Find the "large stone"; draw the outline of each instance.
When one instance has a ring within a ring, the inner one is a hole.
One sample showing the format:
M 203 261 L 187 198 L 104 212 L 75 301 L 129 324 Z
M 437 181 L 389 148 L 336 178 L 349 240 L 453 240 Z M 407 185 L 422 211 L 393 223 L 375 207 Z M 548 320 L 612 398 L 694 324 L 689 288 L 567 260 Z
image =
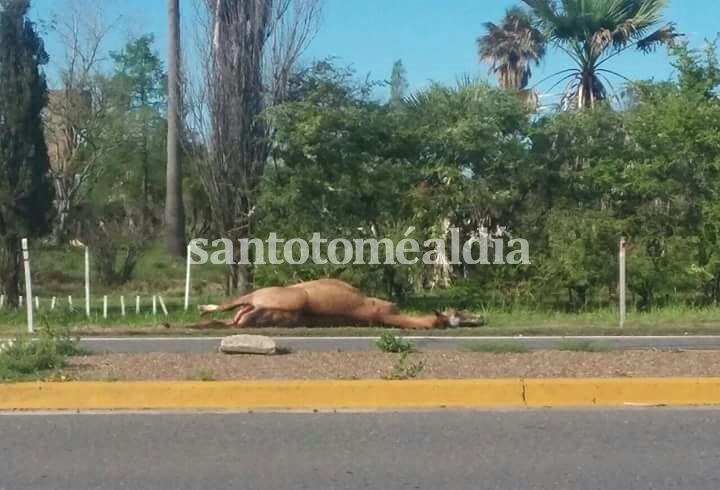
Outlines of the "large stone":
M 262 354 L 267 355 L 276 353 L 276 345 L 273 339 L 267 336 L 253 335 L 234 335 L 223 338 L 218 351 L 229 354 Z

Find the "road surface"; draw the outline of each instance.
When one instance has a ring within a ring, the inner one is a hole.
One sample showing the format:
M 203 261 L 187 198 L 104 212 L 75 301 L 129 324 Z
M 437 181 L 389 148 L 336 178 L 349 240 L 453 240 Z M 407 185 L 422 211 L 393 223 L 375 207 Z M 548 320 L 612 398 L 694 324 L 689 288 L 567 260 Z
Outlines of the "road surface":
M 406 336 L 419 350 L 463 350 L 471 342 L 496 343 L 518 342 L 530 349 L 555 349 L 562 341 L 587 341 L 615 349 L 720 349 L 720 336 L 666 336 L 646 337 L 621 336 L 537 337 L 428 337 Z M 221 337 L 161 337 L 97 338 L 89 337 L 82 340 L 83 346 L 95 352 L 208 352 L 217 351 Z M 376 350 L 374 342 L 377 337 L 275 337 L 278 346 L 298 351 L 353 351 Z
M 603 411 L 537 411 L 298 414 L 80 414 L 0 415 L 0 490 L 107 490 L 136 489 L 151 490 L 246 489 L 251 490 L 394 489 L 461 490 L 493 489 L 510 490 L 551 489 L 584 490 L 718 490 L 720 484 L 720 411 L 705 409 L 627 409 Z

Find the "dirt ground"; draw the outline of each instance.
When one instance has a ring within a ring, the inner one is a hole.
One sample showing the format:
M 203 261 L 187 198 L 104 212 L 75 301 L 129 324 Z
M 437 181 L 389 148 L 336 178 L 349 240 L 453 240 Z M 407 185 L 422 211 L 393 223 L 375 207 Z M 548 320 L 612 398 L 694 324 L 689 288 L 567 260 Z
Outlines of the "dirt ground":
M 65 374 L 72 380 L 248 380 L 271 379 L 355 379 L 382 378 L 391 375 L 401 378 L 492 378 L 515 377 L 619 377 L 720 376 L 720 351 L 694 351 L 672 352 L 634 351 L 593 353 L 587 352 L 537 351 L 521 354 L 501 354 L 446 352 L 413 353 L 400 364 L 400 355 L 375 352 L 341 353 L 334 352 L 322 353 L 300 352 L 273 356 L 209 354 L 112 354 L 70 358 Z

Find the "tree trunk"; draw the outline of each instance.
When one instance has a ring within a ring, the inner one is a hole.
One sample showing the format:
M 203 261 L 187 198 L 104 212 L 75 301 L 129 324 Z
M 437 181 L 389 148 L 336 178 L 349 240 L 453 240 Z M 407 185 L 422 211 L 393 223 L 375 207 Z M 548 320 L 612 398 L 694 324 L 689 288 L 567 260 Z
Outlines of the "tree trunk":
M 169 36 L 168 81 L 168 125 L 167 148 L 166 189 L 165 218 L 165 232 L 166 250 L 170 255 L 183 257 L 185 252 L 185 222 L 182 192 L 182 169 L 178 151 L 180 118 L 179 112 L 180 86 L 179 73 L 180 55 L 179 0 L 168 0 Z
M 14 234 L 10 234 L 3 239 L 3 247 L 0 251 L 0 283 L 2 287 L 2 293 L 5 294 L 8 306 L 17 306 L 19 302 L 20 286 L 20 238 Z

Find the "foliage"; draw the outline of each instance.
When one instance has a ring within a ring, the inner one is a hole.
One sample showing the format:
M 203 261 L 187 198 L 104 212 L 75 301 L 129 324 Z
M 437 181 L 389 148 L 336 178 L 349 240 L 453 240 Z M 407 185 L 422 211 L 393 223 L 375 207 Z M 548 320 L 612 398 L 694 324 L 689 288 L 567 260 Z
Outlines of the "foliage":
M 400 337 L 398 337 L 389 332 L 384 332 L 376 342 L 376 345 L 382 352 L 393 353 L 413 352 L 414 348 L 413 344 Z
M 529 6 L 548 39 L 569 55 L 576 67 L 559 72 L 564 75 L 559 82 L 570 80 L 565 92 L 565 104 L 580 108 L 591 107 L 608 97 L 608 86 L 612 86 L 606 75 L 618 75 L 604 66 L 607 61 L 631 47 L 647 53 L 660 45 L 670 43 L 676 36 L 674 25 L 669 23 L 657 28 L 668 0 L 569 0 L 558 3 L 553 0 L 522 0 Z
M 20 266 L 20 239 L 27 236 L 38 237 L 47 233 L 52 199 L 52 188 L 48 178 L 49 162 L 43 130 L 42 114 L 47 102 L 47 85 L 41 66 L 47 64 L 48 57 L 34 24 L 26 17 L 30 6 L 28 0 L 1 0 L 0 5 L 0 242 L 0 286 L 12 305 L 17 303 Z
M 399 359 L 394 363 L 390 372 L 384 376 L 384 379 L 389 380 L 403 380 L 416 378 L 417 376 L 421 374 L 424 369 L 425 365 L 423 361 L 407 364 L 407 358 L 410 353 L 406 351 L 401 353 Z
M 39 377 L 48 372 L 62 368 L 65 364 L 66 357 L 84 354 L 87 353 L 78 347 L 78 339 L 72 337 L 66 329 L 57 329 L 46 323 L 39 331 L 37 338 L 20 337 L 6 344 L 0 348 L 0 380 L 12 380 L 32 376 Z
M 491 64 L 490 71 L 496 75 L 501 88 L 511 90 L 520 90 L 526 88 L 532 75 L 532 65 L 539 65 L 541 60 L 546 55 L 546 41 L 544 36 L 533 24 L 533 20 L 529 13 L 520 7 L 513 7 L 507 10 L 504 17 L 499 25 L 492 22 L 483 23 L 486 33 L 477 39 L 478 52 L 480 61 Z

